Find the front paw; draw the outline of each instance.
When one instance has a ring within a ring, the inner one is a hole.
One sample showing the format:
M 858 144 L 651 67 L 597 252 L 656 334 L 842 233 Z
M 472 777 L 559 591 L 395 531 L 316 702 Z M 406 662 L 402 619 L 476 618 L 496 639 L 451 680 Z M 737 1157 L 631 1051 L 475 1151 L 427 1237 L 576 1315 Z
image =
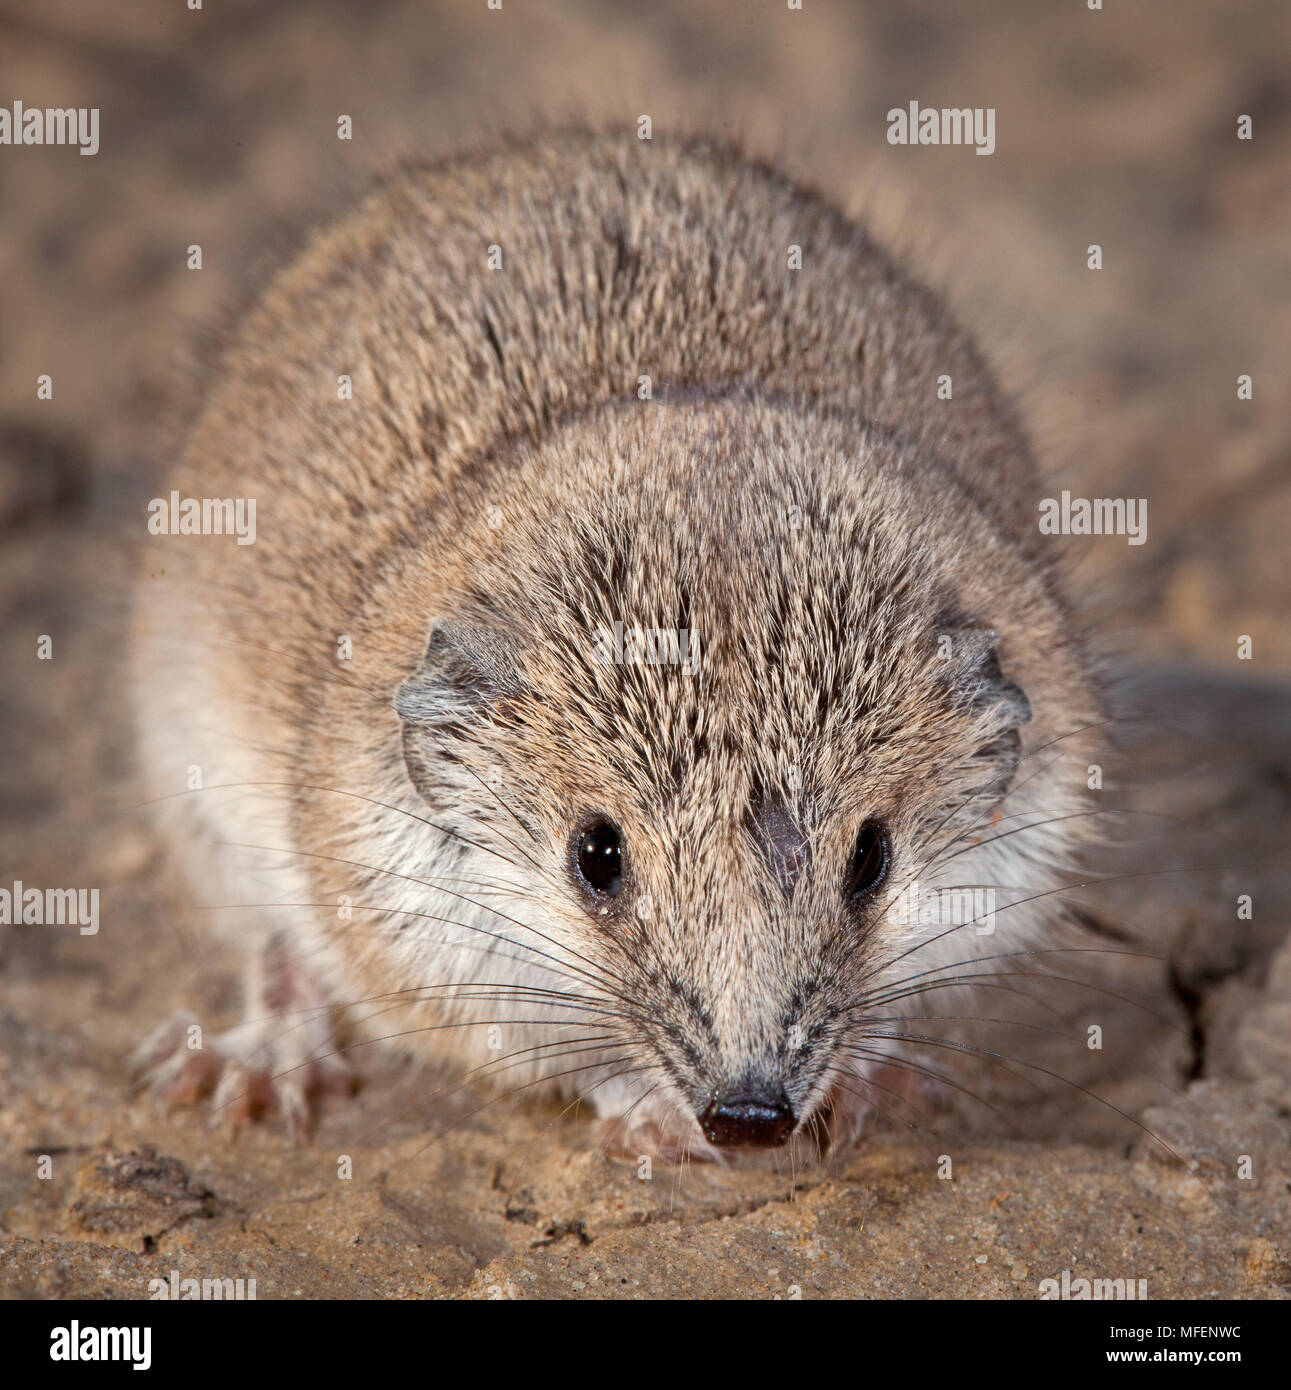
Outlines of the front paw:
M 179 1011 L 147 1037 L 132 1056 L 132 1071 L 164 1107 L 193 1104 L 209 1099 L 212 1126 L 227 1125 L 231 1132 L 273 1110 L 281 1113 L 288 1134 L 299 1140 L 310 1131 L 314 1101 L 323 1094 L 351 1095 L 356 1084 L 348 1061 L 338 1052 L 327 1013 L 248 1020 L 223 1034 L 209 1035 L 192 1015 Z
M 662 1109 L 645 1114 L 630 1113 L 605 1119 L 600 1136 L 601 1147 L 611 1157 L 635 1163 L 645 1159 L 680 1167 L 691 1161 L 722 1163 L 726 1157 L 705 1139 L 697 1124 L 687 1116 L 674 1111 Z

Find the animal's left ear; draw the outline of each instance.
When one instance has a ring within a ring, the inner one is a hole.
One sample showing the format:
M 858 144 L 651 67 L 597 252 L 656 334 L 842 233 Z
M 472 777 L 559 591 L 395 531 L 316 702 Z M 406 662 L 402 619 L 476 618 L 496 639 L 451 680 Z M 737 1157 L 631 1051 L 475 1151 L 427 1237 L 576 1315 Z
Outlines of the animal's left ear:
M 405 725 L 432 726 L 454 723 L 485 712 L 499 702 L 522 693 L 526 688 L 519 674 L 517 639 L 500 627 L 471 621 L 448 620 L 433 627 L 421 665 L 398 686 L 393 705 Z
M 984 741 L 971 760 L 986 772 L 985 786 L 1000 794 L 1010 785 L 1021 758 L 1020 728 L 1032 719 L 1031 706 L 1024 692 L 1003 673 L 997 651 L 1000 633 L 992 629 L 959 624 L 941 623 L 936 634 L 936 658 L 945 661 L 947 680 L 959 708 L 979 717 Z

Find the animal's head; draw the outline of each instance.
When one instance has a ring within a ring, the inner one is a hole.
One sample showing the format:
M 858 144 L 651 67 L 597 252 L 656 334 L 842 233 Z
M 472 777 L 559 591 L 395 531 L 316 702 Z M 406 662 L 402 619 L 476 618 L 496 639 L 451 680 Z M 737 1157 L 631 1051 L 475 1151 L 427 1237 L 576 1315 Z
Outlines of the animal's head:
M 569 1086 L 611 1110 L 639 1105 L 717 1146 L 780 1144 L 851 1088 L 862 1097 L 868 1063 L 897 1047 L 903 982 L 1014 938 L 1009 903 L 1044 888 L 1066 845 L 1061 825 L 993 838 L 1078 808 L 1082 789 L 1061 740 L 1095 716 L 1061 613 L 1025 560 L 949 475 L 915 467 L 901 441 L 809 415 L 731 402 L 645 407 L 587 422 L 527 461 L 527 493 L 506 500 L 501 527 L 466 541 L 471 576 L 434 620 L 423 660 L 396 695 L 407 771 L 438 824 L 457 834 L 456 853 L 480 879 L 504 879 L 512 896 L 477 919 L 506 940 L 527 986 L 566 993 L 532 998 L 606 1040 Z M 947 906 L 950 887 L 982 891 Z M 572 1065 L 553 1048 L 549 1075 Z

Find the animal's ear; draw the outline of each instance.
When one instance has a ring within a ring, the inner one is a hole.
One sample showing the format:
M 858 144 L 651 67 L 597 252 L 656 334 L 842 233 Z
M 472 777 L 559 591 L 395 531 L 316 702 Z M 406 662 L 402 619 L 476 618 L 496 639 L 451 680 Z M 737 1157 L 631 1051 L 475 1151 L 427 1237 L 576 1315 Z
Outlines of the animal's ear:
M 989 788 L 1001 795 L 1011 782 L 1021 758 L 1020 728 L 1032 719 L 1031 706 L 1023 690 L 1003 674 L 997 651 L 1000 633 L 992 629 L 943 621 L 936 632 L 936 656 L 946 663 L 947 678 L 957 707 L 978 717 L 982 741 L 971 761 L 987 774 L 983 790 Z
M 1017 727 L 1030 721 L 1032 709 L 1022 689 L 1003 675 L 997 651 L 1000 634 L 993 629 L 963 625 L 941 624 L 937 633 L 937 656 L 946 661 L 950 682 L 961 704 L 987 715 L 1000 728 Z
M 434 626 L 422 662 L 398 687 L 393 704 L 401 720 L 408 725 L 434 725 L 454 721 L 475 713 L 483 713 L 501 701 L 523 693 L 525 686 L 519 674 L 517 639 L 502 628 L 472 621 L 448 620 Z

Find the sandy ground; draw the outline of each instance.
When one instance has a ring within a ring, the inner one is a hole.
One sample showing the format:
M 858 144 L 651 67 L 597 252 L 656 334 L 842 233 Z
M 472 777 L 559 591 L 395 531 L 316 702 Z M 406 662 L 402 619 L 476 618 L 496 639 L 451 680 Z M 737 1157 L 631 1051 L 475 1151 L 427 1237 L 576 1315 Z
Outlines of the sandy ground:
M 1291 490 L 1288 10 L 1273 2 L 1073 6 L 807 3 L 802 14 L 763 4 L 415 4 L 139 4 L 124 12 L 52 0 L 0 6 L 0 90 L 33 105 L 100 105 L 103 150 L 91 160 L 64 149 L 0 150 L 0 756 L 0 882 L 99 884 L 102 932 L 0 927 L 0 1286 L 10 1296 L 146 1296 L 155 1277 L 255 1278 L 259 1297 L 1037 1297 L 1041 1280 L 1061 1274 L 1147 1280 L 1150 1296 L 1278 1298 L 1291 1294 L 1291 958 L 1285 864 L 1291 793 L 1291 638 L 1285 621 Z M 646 111 L 658 125 L 705 124 L 768 151 L 919 255 L 1022 392 L 1054 488 L 1151 499 L 1150 543 L 1076 542 L 1071 559 L 1113 663 L 1128 672 L 1106 795 L 1124 814 L 1091 875 L 1134 874 L 1074 895 L 1096 955 L 973 1035 L 998 1056 L 948 1066 L 979 1102 L 943 1086 L 904 1098 L 859 1149 L 807 1170 L 635 1167 L 605 1157 L 586 1117 L 465 1094 L 378 1054 L 357 1057 L 365 1083 L 354 1101 L 328 1105 L 310 1142 L 292 1146 L 272 1121 L 231 1138 L 192 1110 L 163 1115 L 130 1089 L 125 1057 L 144 1031 L 180 1003 L 217 1024 L 236 1012 L 236 964 L 215 952 L 135 805 L 120 679 L 124 581 L 146 500 L 192 402 L 219 327 L 314 219 L 385 166 L 553 112 L 627 123 Z M 910 102 L 997 107 L 997 153 L 888 147 L 885 111 Z M 355 141 L 335 140 L 337 114 L 355 117 Z M 39 373 L 54 375 L 54 399 L 34 399 Z M 1084 1047 L 1088 1023 L 1104 1026 L 1104 1050 Z M 1253 375 L 1254 399 L 1237 400 L 1238 373 Z M 192 242 L 205 250 L 200 274 L 184 266 Z M 1084 264 L 1092 242 L 1105 248 L 1101 273 Z M 1238 894 L 1254 897 L 1252 920 L 1237 919 Z M 53 636 L 53 660 L 35 659 L 40 635 Z M 1234 138 L 1244 112 L 1256 138 Z

